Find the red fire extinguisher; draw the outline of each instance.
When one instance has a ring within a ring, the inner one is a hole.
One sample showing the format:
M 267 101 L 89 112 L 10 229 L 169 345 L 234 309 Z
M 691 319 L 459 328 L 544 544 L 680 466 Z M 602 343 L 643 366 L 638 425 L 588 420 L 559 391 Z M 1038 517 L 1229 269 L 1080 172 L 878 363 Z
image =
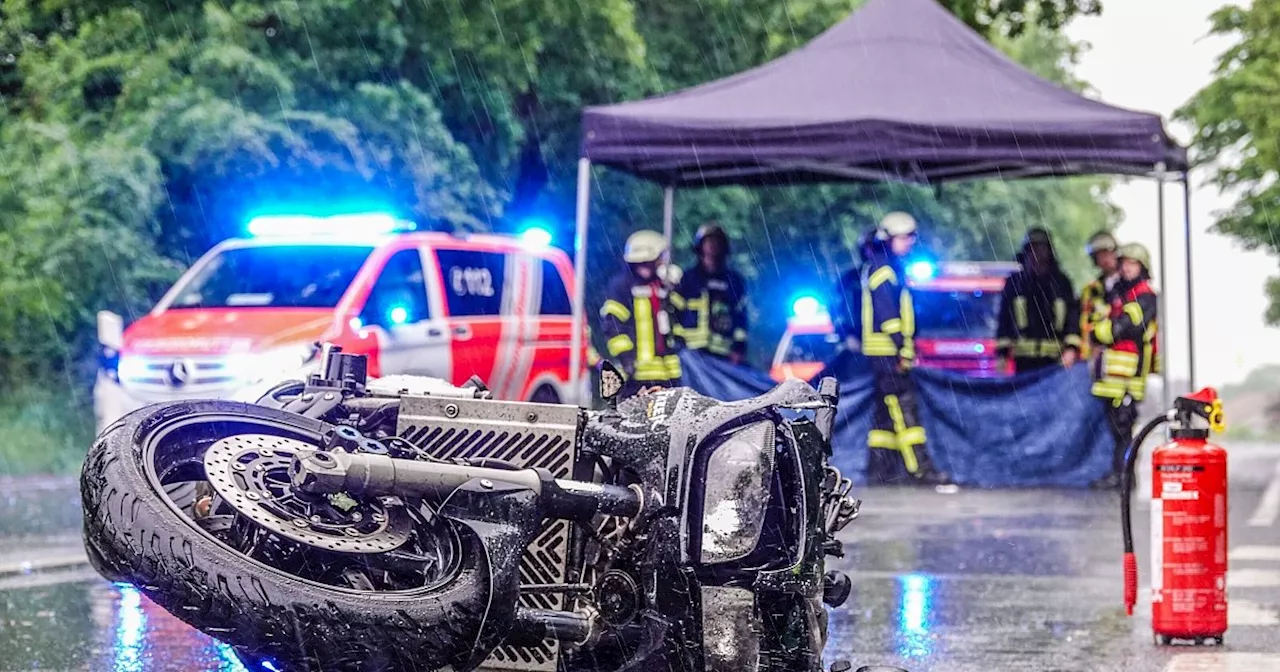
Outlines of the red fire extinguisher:
M 1122 486 L 1122 519 L 1124 539 L 1124 597 L 1127 614 L 1132 615 L 1137 593 L 1137 564 L 1133 549 L 1130 506 L 1134 464 L 1139 448 L 1152 430 L 1167 422 L 1170 426 L 1170 442 L 1156 448 L 1152 454 L 1152 541 L 1151 582 L 1152 624 L 1156 643 L 1165 645 L 1178 641 L 1221 646 L 1227 626 L 1227 460 L 1225 448 L 1207 442 L 1211 431 L 1221 432 L 1225 428 L 1222 404 L 1214 388 L 1206 388 L 1193 395 L 1178 397 L 1170 410 L 1146 424 L 1126 452 Z

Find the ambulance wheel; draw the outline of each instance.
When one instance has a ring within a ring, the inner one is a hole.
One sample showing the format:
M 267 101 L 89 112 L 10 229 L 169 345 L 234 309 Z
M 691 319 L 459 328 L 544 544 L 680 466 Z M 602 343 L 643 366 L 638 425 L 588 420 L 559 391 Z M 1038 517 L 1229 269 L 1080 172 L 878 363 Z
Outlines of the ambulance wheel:
M 1168 646 L 1172 643 L 1172 638 L 1166 635 L 1154 634 L 1154 643 L 1158 646 Z
M 529 401 L 533 403 L 556 404 L 561 404 L 561 399 L 557 390 L 549 385 L 542 385 L 537 388 L 531 396 Z

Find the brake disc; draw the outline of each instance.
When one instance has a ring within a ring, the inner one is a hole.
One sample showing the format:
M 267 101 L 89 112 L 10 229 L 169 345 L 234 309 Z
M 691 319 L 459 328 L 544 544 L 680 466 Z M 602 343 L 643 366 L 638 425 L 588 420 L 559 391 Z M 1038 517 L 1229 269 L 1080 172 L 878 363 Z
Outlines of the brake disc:
M 218 440 L 206 451 L 203 460 L 207 479 L 218 494 L 239 512 L 261 527 L 288 539 L 332 551 L 363 554 L 388 552 L 405 544 L 413 527 L 409 516 L 397 499 L 388 497 L 358 501 L 342 495 L 332 498 L 302 496 L 292 488 L 290 468 L 299 453 L 315 451 L 315 446 L 285 437 L 257 434 L 241 434 Z

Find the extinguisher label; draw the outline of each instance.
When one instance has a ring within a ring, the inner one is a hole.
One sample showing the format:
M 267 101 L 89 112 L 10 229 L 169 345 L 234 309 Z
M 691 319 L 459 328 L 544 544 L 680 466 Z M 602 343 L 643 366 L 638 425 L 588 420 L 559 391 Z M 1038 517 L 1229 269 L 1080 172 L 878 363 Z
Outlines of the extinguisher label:
M 1155 467 L 1156 471 L 1168 473 L 1188 473 L 1201 472 L 1205 471 L 1205 467 L 1201 465 L 1181 465 L 1175 464 L 1167 465 L 1159 465 Z
M 1164 529 L 1163 518 L 1163 501 L 1155 498 L 1151 503 L 1151 574 L 1151 585 L 1153 602 L 1162 602 L 1163 576 Z

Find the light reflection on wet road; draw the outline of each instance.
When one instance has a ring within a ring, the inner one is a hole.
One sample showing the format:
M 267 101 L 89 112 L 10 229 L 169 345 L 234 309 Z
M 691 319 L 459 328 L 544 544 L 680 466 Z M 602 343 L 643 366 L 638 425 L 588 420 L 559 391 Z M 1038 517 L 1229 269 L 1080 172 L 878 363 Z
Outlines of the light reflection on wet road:
M 1280 658 L 1205 658 L 1194 667 L 1179 666 L 1176 650 L 1153 648 L 1145 603 L 1133 618 L 1124 617 L 1120 603 L 1118 500 L 1112 494 L 1062 491 L 968 491 L 943 496 L 929 491 L 875 489 L 864 491 L 864 515 L 846 530 L 847 557 L 832 564 L 850 572 L 855 587 L 846 606 L 831 613 L 829 660 L 848 659 L 855 664 L 897 664 L 916 672 L 1059 672 L 1200 670 L 1222 672 L 1280 670 Z M 244 671 L 225 646 L 183 625 L 128 586 L 113 586 L 78 567 L 0 575 L 0 670 Z M 1236 654 L 1280 653 L 1280 541 L 1275 528 L 1247 525 L 1280 454 L 1280 450 L 1240 457 L 1233 465 L 1231 524 L 1233 559 L 1232 626 L 1225 651 Z M 0 569 L 17 557 L 54 557 L 73 550 L 79 539 L 66 525 L 78 518 L 65 510 L 74 497 L 56 487 L 22 501 L 0 499 L 0 535 Z M 1145 509 L 1138 504 L 1136 538 L 1145 542 Z M 1147 565 L 1141 567 L 1145 587 Z

